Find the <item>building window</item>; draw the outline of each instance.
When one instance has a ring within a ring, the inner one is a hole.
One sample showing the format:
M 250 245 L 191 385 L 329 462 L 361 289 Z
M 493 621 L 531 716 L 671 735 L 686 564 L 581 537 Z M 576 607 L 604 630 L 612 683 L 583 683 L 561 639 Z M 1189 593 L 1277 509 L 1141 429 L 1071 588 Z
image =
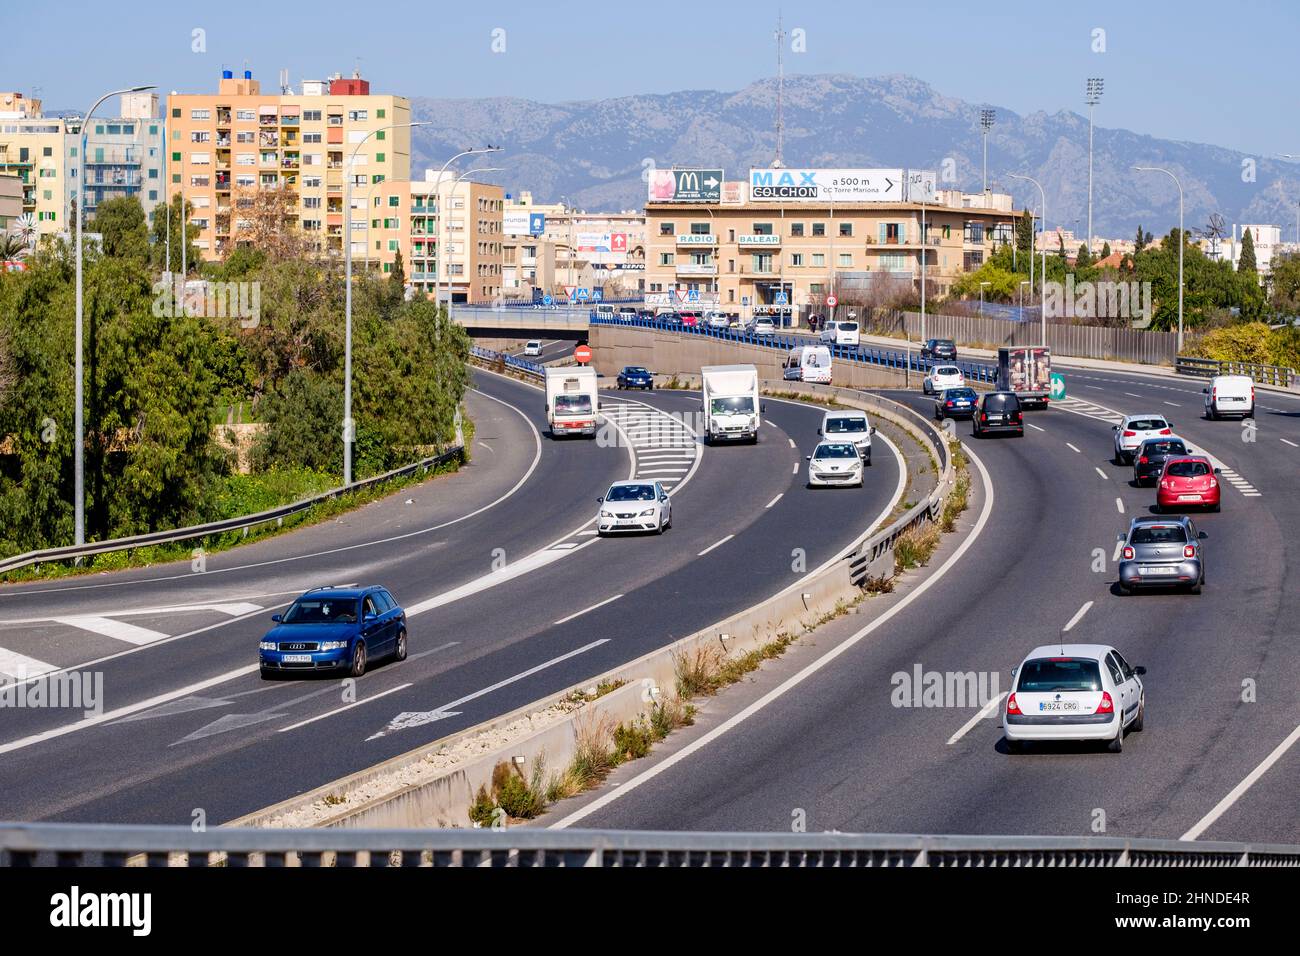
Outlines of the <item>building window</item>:
M 303 138 L 304 144 L 320 144 L 322 141 L 322 134 L 318 132 L 314 133 L 304 133 Z
M 805 230 L 804 223 L 791 223 L 791 237 L 803 237 L 805 234 Z
M 675 235 L 675 224 L 671 222 L 662 222 L 660 225 L 660 236 L 665 236 L 670 237 Z
M 674 254 L 669 252 L 667 253 L 660 253 L 659 262 L 659 266 L 672 266 L 674 263 Z
M 385 162 L 386 158 L 386 154 L 381 152 L 375 155 L 376 162 L 380 163 Z
M 172 118 L 181 118 L 181 108 L 172 108 Z
M 158 193 L 157 190 L 149 190 L 148 195 L 150 201 L 157 201 L 158 197 Z
M 852 237 L 853 233 L 852 222 L 841 222 L 839 226 L 839 237 Z
M 793 267 L 802 267 L 804 264 L 804 255 L 801 253 L 792 253 L 790 259 L 790 265 Z
M 981 222 L 975 221 L 967 221 L 965 224 L 965 233 L 964 238 L 967 243 L 979 245 L 983 244 L 984 238 L 984 228 Z
M 148 178 L 153 179 L 158 179 L 158 168 L 150 168 L 148 171 Z
M 826 223 L 817 222 L 812 224 L 812 235 L 815 237 L 824 237 L 826 234 Z
M 349 121 L 354 122 L 364 122 L 368 121 L 368 110 L 353 110 L 348 112 Z
M 43 148 L 43 154 L 46 158 L 52 156 L 52 147 L 47 146 Z
M 694 222 L 690 224 L 691 235 L 707 235 L 711 234 L 711 224 L 707 222 L 702 223 Z
M 321 197 L 305 197 L 303 201 L 303 206 L 307 209 L 321 209 Z
M 209 109 L 191 109 L 191 120 L 209 120 L 211 116 Z
M 811 259 L 812 266 L 816 268 L 825 266 L 825 254 L 821 253 L 813 253 Z
M 382 119 L 386 117 L 386 111 L 383 107 L 376 110 L 376 114 L 377 118 Z
M 381 141 L 385 140 L 386 131 L 382 129 L 376 132 L 375 136 L 377 140 Z
M 197 130 L 191 132 L 191 142 L 196 143 L 206 143 L 211 141 L 211 133 L 208 131 L 201 131 Z
M 171 157 L 172 161 L 178 163 L 182 161 L 182 154 L 179 152 L 173 152 Z
M 396 195 L 388 197 L 388 206 L 395 208 L 400 205 L 400 197 Z
M 236 119 L 239 121 L 254 121 L 256 118 L 255 110 L 251 109 L 240 109 L 236 111 Z
M 755 235 L 773 235 L 773 230 L 772 223 L 756 222 L 752 224 L 752 233 Z
M 322 119 L 322 114 L 320 110 L 305 110 L 303 113 L 303 122 L 318 122 Z
M 852 267 L 853 261 L 852 253 L 840 253 L 838 256 L 838 267 Z

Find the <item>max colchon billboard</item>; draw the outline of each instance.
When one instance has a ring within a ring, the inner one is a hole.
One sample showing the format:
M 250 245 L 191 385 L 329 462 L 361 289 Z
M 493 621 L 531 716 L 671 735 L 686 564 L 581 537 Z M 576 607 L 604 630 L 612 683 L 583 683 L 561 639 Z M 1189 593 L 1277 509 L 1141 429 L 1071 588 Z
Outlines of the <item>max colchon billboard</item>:
M 810 169 L 768 168 L 750 170 L 750 199 L 755 201 L 828 202 L 852 203 L 875 202 L 900 202 L 904 200 L 904 169 Z

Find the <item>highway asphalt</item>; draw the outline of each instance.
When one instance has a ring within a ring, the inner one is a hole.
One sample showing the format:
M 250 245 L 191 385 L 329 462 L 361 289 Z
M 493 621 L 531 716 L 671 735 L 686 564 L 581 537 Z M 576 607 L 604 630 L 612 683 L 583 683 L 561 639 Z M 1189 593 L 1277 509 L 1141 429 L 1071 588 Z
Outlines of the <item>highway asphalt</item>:
M 824 666 L 767 699 L 795 664 L 710 703 L 708 719 L 651 759 L 619 769 L 613 786 L 548 815 L 546 826 L 585 806 L 579 826 L 687 830 L 787 830 L 802 812 L 807 829 L 878 832 L 1110 835 L 1300 843 L 1300 748 L 1286 746 L 1300 736 L 1300 547 L 1294 530 L 1299 527 L 1300 401 L 1260 391 L 1256 433 L 1234 421 L 1201 420 L 1199 381 L 1076 370 L 1066 374 L 1070 400 L 1047 412 L 1029 414 L 1026 437 L 968 441 L 990 475 L 995 496 L 980 535 L 928 591 Z M 1079 746 L 1037 746 L 1024 756 L 1006 754 L 996 704 L 983 719 L 978 707 L 901 708 L 893 705 L 894 675 L 922 671 L 987 673 L 1006 692 L 1011 670 L 1034 645 L 1063 640 L 1115 644 L 1130 661 L 1148 667 L 1146 730 L 1128 737 L 1122 755 Z M 1111 417 L 1091 404 L 1129 413 L 1163 410 L 1191 443 L 1217 457 L 1227 468 L 1222 512 L 1194 518 L 1209 534 L 1205 593 L 1120 596 L 1114 591 L 1116 538 L 1134 515 L 1150 513 L 1155 490 L 1132 487 L 1130 468 L 1112 465 Z M 801 659 L 814 659 L 832 650 L 829 638 Z M 933 404 L 912 393 L 903 398 L 926 412 Z M 832 625 L 847 631 L 865 627 L 850 620 Z
M 36 583 L 0 589 L 0 670 L 70 669 L 75 674 L 102 675 L 103 713 L 89 715 L 57 709 L 6 709 L 0 732 L 0 819 L 154 823 L 189 823 L 200 810 L 212 824 L 250 812 L 579 682 L 761 600 L 799 576 L 797 556 L 811 569 L 846 547 L 890 506 L 901 477 L 894 456 L 877 451 L 866 488 L 811 491 L 803 486 L 803 456 L 815 443 L 821 408 L 770 401 L 759 445 L 702 449 L 688 433 L 699 396 L 687 393 L 605 394 L 601 404 L 636 443 L 634 456 L 624 442 L 552 440 L 545 436 L 541 391 L 512 379 L 477 371 L 469 410 L 476 423 L 473 463 L 458 474 L 430 481 L 332 521 L 207 558 L 201 571 L 185 563 L 89 578 Z M 256 646 L 273 613 L 310 585 L 372 583 L 387 585 L 411 613 L 409 661 L 377 666 L 358 682 L 354 701 L 334 678 L 263 682 L 256 672 Z M 662 536 L 597 539 L 590 534 L 598 499 L 610 482 L 634 472 L 663 480 L 674 488 L 673 528 Z

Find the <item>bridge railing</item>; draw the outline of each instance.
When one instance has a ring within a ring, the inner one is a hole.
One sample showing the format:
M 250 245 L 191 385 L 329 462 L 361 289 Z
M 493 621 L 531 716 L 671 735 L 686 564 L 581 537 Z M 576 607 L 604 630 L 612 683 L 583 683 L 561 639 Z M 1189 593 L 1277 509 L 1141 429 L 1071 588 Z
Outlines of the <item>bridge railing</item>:
M 1175 363 L 1175 371 L 1179 374 L 1195 377 L 1210 378 L 1221 375 L 1246 375 L 1257 383 L 1285 388 L 1291 387 L 1296 382 L 1296 371 L 1286 367 L 1185 356 L 1177 356 Z

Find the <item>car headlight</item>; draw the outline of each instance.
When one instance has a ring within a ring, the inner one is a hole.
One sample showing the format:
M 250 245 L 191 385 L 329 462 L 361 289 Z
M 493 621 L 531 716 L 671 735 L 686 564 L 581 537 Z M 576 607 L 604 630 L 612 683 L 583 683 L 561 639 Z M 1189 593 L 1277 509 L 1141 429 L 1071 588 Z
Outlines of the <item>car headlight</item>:
M 600 510 L 600 517 L 605 518 L 611 518 L 615 516 L 611 512 L 604 510 Z
M 345 649 L 348 645 L 348 641 L 345 640 L 341 641 L 330 641 L 324 642 L 319 645 L 319 649 L 322 651 L 331 651 Z
M 277 648 L 277 643 L 273 641 L 263 641 L 259 643 L 259 650 L 266 651 L 275 651 Z
M 639 517 L 644 517 L 652 515 L 656 512 L 654 508 L 649 508 L 642 511 L 639 515 Z
M 757 427 L 758 419 L 756 415 L 751 415 L 749 421 L 749 425 L 752 427 Z

